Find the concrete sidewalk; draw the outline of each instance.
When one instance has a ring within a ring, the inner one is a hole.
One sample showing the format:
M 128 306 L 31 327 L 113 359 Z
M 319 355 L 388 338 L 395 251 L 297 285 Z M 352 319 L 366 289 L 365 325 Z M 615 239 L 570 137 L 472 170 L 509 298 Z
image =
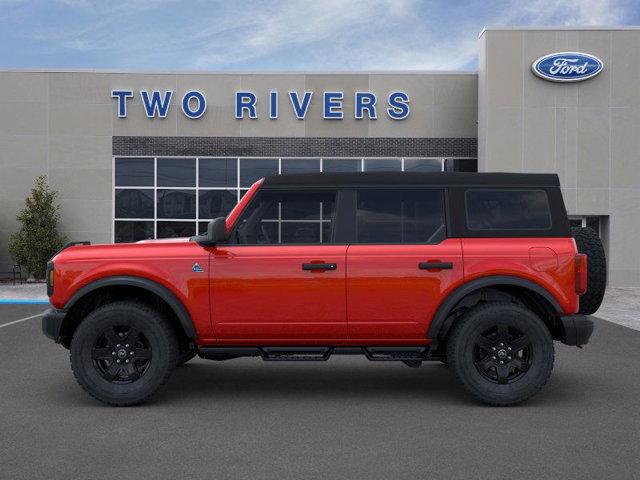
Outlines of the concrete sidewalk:
M 609 287 L 607 290 L 604 301 L 601 307 L 595 315 L 600 318 L 638 330 L 640 329 L 640 288 Z M 23 284 L 21 285 L 0 285 L 0 303 L 32 303 L 47 302 L 46 287 L 44 284 Z

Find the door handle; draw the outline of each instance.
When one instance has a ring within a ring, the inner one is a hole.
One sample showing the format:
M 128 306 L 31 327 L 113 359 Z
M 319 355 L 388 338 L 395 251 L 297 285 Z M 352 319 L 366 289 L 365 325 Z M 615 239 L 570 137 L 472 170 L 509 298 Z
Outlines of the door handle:
M 306 263 L 302 264 L 302 269 L 305 270 L 336 270 L 337 266 L 337 264 L 333 263 Z
M 434 261 L 432 262 L 419 262 L 419 269 L 424 270 L 434 270 L 453 269 L 453 262 L 442 262 Z

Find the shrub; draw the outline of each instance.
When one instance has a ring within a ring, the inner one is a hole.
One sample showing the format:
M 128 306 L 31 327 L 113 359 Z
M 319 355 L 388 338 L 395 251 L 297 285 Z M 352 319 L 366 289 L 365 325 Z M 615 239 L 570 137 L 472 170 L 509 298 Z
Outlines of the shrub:
M 25 201 L 25 207 L 16 217 L 21 225 L 19 230 L 11 236 L 9 243 L 9 252 L 15 263 L 25 269 L 37 279 L 44 279 L 46 272 L 46 263 L 66 242 L 66 238 L 58 233 L 58 223 L 60 218 L 59 207 L 56 201 L 57 193 L 48 186 L 45 175 L 36 178 L 30 196 Z

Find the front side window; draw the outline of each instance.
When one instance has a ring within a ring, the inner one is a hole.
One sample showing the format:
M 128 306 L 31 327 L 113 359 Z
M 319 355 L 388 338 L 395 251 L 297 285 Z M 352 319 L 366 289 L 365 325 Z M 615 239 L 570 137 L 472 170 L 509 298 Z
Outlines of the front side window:
M 239 220 L 232 239 L 236 244 L 259 245 L 296 244 L 318 244 L 331 243 L 334 220 L 336 191 L 323 190 L 319 191 L 275 191 L 263 190 L 258 192 L 256 197 L 247 208 Z
M 547 194 L 545 190 L 521 189 L 470 189 L 465 192 L 467 227 L 471 230 L 547 230 L 551 228 L 551 214 Z
M 388 243 L 423 243 L 432 244 L 441 242 L 446 236 L 443 202 L 443 191 L 438 189 L 407 189 L 403 190 L 381 189 L 357 191 L 357 243 L 373 244 Z

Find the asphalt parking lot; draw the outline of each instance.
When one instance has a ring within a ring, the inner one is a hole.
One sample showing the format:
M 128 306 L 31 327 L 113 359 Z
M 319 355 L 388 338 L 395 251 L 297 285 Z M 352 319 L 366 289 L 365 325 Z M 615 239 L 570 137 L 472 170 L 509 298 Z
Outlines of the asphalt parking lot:
M 581 350 L 557 344 L 556 368 L 544 391 L 522 407 L 490 408 L 474 402 L 442 364 L 427 364 L 416 370 L 396 363 L 373 363 L 358 357 L 334 357 L 326 363 L 266 363 L 254 358 L 215 363 L 198 359 L 176 370 L 172 379 L 151 402 L 139 407 L 113 408 L 100 405 L 81 390 L 71 374 L 66 350 L 41 335 L 39 317 L 0 328 L 0 479 L 194 478 L 236 479 L 277 478 L 395 479 L 400 477 L 456 479 L 482 478 L 555 479 L 632 479 L 640 476 L 640 332 L 599 320 L 592 343 Z M 0 325 L 44 311 L 43 305 L 1 305 Z

